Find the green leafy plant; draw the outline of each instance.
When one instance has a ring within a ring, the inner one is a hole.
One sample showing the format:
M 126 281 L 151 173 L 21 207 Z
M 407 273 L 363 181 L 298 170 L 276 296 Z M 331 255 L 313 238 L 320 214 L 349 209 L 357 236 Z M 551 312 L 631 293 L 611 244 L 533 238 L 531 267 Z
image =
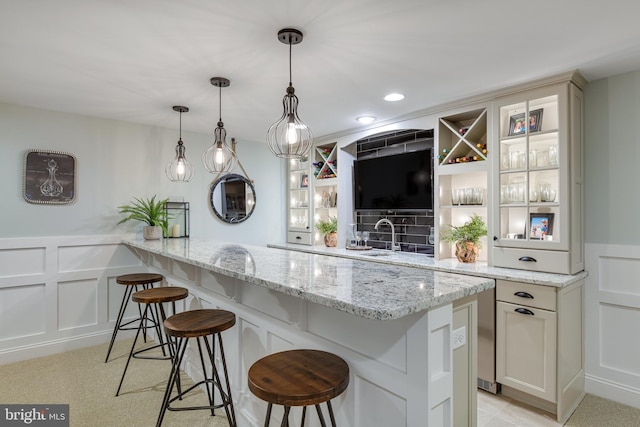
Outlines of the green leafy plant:
M 455 226 L 449 225 L 447 229 L 442 233 L 441 238 L 444 241 L 452 243 L 461 241 L 466 242 L 470 242 L 480 247 L 480 238 L 487 235 L 487 227 L 483 219 L 477 214 L 471 214 L 471 220 L 460 226 Z
M 160 200 L 156 202 L 156 197 L 155 195 L 150 199 L 145 199 L 134 197 L 135 202 L 118 207 L 120 215 L 121 214 L 127 215 L 117 223 L 120 224 L 130 220 L 137 220 L 152 226 L 160 226 L 166 236 L 167 232 L 169 216 L 164 208 L 168 200 L 169 199 Z
M 321 220 L 317 222 L 316 222 L 315 226 L 318 231 L 323 235 L 326 235 L 332 232 L 337 232 L 337 217 L 329 217 L 328 221 Z

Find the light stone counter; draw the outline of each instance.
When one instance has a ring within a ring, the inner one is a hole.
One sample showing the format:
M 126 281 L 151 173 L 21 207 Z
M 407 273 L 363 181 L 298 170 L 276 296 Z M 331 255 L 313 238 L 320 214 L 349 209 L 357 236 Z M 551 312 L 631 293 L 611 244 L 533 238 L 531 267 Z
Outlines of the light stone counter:
M 379 320 L 398 319 L 411 314 L 434 308 L 494 287 L 494 280 L 483 277 L 472 277 L 466 272 L 462 275 L 422 268 L 415 268 L 418 264 L 369 262 L 373 260 L 362 256 L 363 260 L 334 256 L 334 253 L 314 253 L 269 247 L 263 247 L 209 240 L 185 239 L 164 239 L 157 241 L 124 240 L 125 245 L 238 279 L 365 318 Z
M 567 275 L 488 266 L 487 262 L 461 263 L 454 259 L 436 260 L 423 254 L 403 252 L 393 252 L 386 250 L 347 250 L 343 248 L 330 248 L 322 246 L 308 246 L 292 244 L 269 244 L 268 247 L 292 250 L 293 251 L 304 252 L 371 261 L 383 264 L 389 264 L 397 266 L 406 266 L 487 278 L 508 280 L 541 285 L 559 287 L 565 287 L 584 279 L 588 275 L 586 271 L 573 275 Z

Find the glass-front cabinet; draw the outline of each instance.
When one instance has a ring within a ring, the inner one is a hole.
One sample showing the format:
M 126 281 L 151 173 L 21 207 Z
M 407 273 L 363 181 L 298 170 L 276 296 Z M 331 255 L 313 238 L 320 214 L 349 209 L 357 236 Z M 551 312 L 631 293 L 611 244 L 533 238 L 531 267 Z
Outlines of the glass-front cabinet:
M 493 265 L 498 266 L 570 274 L 583 270 L 582 241 L 582 91 L 572 83 L 559 84 L 496 100 L 495 107 L 497 146 L 494 187 L 493 258 Z
M 308 158 L 301 160 L 292 159 L 288 161 L 287 206 L 288 206 L 287 231 L 287 242 L 309 245 L 312 245 L 311 225 L 310 220 L 311 216 L 310 191 L 310 163 Z

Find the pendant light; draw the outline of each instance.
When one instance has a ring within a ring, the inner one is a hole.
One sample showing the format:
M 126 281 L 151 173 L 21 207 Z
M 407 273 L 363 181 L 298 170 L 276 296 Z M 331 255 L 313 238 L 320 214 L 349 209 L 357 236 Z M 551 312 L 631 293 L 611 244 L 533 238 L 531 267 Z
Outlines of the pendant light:
M 290 28 L 286 28 L 278 31 L 278 40 L 283 43 L 289 45 L 289 85 L 283 100 L 283 113 L 280 119 L 272 125 L 267 132 L 267 140 L 270 150 L 278 157 L 292 159 L 301 159 L 307 156 L 313 141 L 313 137 L 311 131 L 298 116 L 298 99 L 295 94 L 295 90 L 292 85 L 291 58 L 292 45 L 301 43 L 303 36 L 302 32 Z
M 169 179 L 174 182 L 188 182 L 195 176 L 195 170 L 192 164 L 186 160 L 185 149 L 181 136 L 181 114 L 189 111 L 189 107 L 179 106 L 172 106 L 173 110 L 180 113 L 180 127 L 179 140 L 175 149 L 176 157 L 166 166 L 165 171 L 166 174 Z
M 235 164 L 235 157 L 232 151 L 226 143 L 226 132 L 221 116 L 221 91 L 222 87 L 227 87 L 231 84 L 228 79 L 221 77 L 214 77 L 210 79 L 211 84 L 219 88 L 219 120 L 216 128 L 214 132 L 214 143 L 203 153 L 202 158 L 205 168 L 211 173 L 216 173 L 220 174 L 230 172 L 233 168 Z

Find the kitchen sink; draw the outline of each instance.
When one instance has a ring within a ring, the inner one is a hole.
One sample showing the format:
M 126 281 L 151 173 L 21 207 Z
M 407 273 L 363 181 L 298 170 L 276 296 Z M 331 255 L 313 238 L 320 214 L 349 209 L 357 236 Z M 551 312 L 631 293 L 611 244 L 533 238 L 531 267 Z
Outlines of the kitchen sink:
M 362 253 L 362 255 L 367 256 L 373 257 L 384 256 L 389 256 L 393 253 L 389 252 L 369 252 L 367 253 Z

